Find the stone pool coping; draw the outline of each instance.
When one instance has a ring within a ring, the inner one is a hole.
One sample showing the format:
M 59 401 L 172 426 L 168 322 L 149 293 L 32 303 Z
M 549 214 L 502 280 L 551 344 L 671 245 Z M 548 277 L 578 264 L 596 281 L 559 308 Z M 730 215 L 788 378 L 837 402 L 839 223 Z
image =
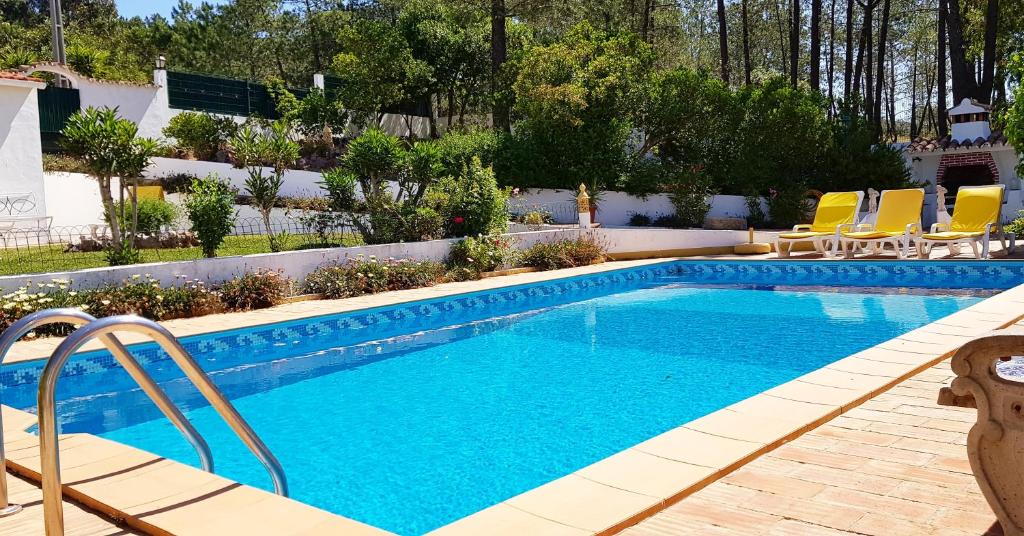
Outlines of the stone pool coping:
M 489 290 L 511 286 L 535 283 L 669 262 L 682 259 L 659 258 L 627 261 L 612 261 L 583 267 L 539 272 L 530 272 L 491 277 L 479 280 L 438 284 L 434 286 L 387 292 L 351 298 L 301 301 L 279 305 L 271 308 L 250 311 L 223 313 L 159 322 L 178 337 L 209 334 L 319 316 L 328 315 Z M 18 341 L 3 360 L 3 365 L 48 358 L 60 343 L 64 337 L 45 337 L 36 339 Z M 123 343 L 130 344 L 150 341 L 144 335 L 130 332 L 116 334 Z M 102 350 L 104 345 L 94 340 L 86 344 L 81 351 Z
M 880 344 L 655 437 L 580 470 L 437 529 L 434 534 L 603 534 L 616 532 L 680 500 L 761 455 L 826 422 L 943 359 L 967 340 L 1018 321 L 1024 308 L 1024 284 L 1004 292 L 947 317 Z M 62 435 L 61 456 L 66 496 L 142 530 L 158 534 L 215 534 L 229 527 L 250 534 L 387 534 L 382 530 L 192 468 L 131 447 L 86 434 Z M 602 264 L 567 270 L 530 273 L 338 300 L 293 303 L 265 310 L 169 321 L 164 323 L 176 336 L 194 335 L 504 287 L 666 262 L 676 259 L 653 259 Z M 9 470 L 38 480 L 38 439 L 23 431 L 35 423 L 35 415 L 3 407 Z M 62 339 L 54 338 L 18 342 L 6 363 L 45 358 Z M 143 342 L 142 338 L 129 333 L 120 336 L 125 343 Z

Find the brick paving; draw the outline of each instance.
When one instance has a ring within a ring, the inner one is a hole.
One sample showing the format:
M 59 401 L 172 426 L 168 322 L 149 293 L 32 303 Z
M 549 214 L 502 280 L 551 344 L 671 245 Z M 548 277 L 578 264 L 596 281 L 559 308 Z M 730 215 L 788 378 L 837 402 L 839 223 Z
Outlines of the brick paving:
M 975 410 L 939 406 L 935 403 L 940 386 L 948 385 L 953 376 L 947 360 L 762 457 L 621 533 L 626 536 L 705 535 L 797 535 L 804 536 L 856 534 L 884 536 L 948 535 L 953 536 L 999 535 L 1003 534 L 973 478 L 966 455 L 966 436 L 975 418 Z

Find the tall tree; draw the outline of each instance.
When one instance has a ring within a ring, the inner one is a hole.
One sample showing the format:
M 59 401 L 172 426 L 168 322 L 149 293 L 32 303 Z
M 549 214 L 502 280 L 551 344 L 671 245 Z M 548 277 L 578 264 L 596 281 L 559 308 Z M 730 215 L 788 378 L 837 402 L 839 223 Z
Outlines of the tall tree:
M 947 32 L 948 8 L 948 0 L 939 0 L 936 56 L 937 70 L 937 106 L 936 132 L 942 138 L 948 134 L 947 103 L 947 90 L 948 86 L 947 75 Z
M 747 86 L 751 84 L 751 73 L 752 69 L 750 51 L 750 32 L 748 14 L 748 0 L 741 0 L 742 36 L 743 57 L 744 65 L 744 82 Z
M 829 48 L 827 60 L 827 81 L 828 87 L 827 96 L 829 104 L 829 117 L 831 118 L 834 111 L 834 94 L 835 72 L 835 54 L 836 20 L 835 20 L 837 0 L 830 0 L 830 18 L 829 41 Z
M 795 88 L 798 80 L 800 51 L 801 21 L 801 0 L 791 0 L 790 42 L 790 77 L 791 85 Z
M 873 98 L 874 107 L 872 112 L 872 116 L 874 120 L 875 131 L 876 137 L 880 138 L 882 131 L 882 89 L 884 85 L 886 49 L 888 35 L 891 4 L 891 0 L 883 0 L 882 5 L 882 17 L 879 26 L 878 49 L 875 78 L 876 82 L 875 92 Z
M 965 97 L 974 99 L 983 103 L 991 103 L 996 55 L 996 35 L 998 30 L 999 10 L 998 0 L 988 0 L 984 20 L 983 54 L 981 58 L 968 57 L 968 43 L 965 37 L 964 26 L 964 19 L 961 13 L 960 0 L 948 0 L 948 14 L 947 27 L 954 100 L 958 102 Z
M 853 64 L 853 58 L 854 4 L 856 0 L 847 0 L 845 24 L 844 74 L 844 86 L 843 99 L 848 104 L 853 93 L 852 89 L 854 69 Z
M 491 0 L 491 87 L 492 95 L 497 95 L 500 83 L 499 78 L 502 67 L 507 60 L 507 52 L 506 9 L 505 0 Z M 493 108 L 493 120 L 495 128 L 509 133 L 511 127 L 510 112 L 506 104 L 497 98 Z
M 729 60 L 728 47 L 727 24 L 726 9 L 724 0 L 717 0 L 717 10 L 719 29 L 719 44 L 721 65 L 720 70 L 721 79 L 727 84 L 729 84 Z
M 822 4 L 822 0 L 812 0 L 810 28 L 810 65 L 809 82 L 812 89 L 820 92 L 821 50 L 821 40 L 820 23 Z

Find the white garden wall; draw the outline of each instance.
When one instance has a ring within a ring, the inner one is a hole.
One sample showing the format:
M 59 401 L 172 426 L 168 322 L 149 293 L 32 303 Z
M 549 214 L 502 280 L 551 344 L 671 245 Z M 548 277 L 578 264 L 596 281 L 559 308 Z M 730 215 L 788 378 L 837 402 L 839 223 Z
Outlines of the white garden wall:
M 202 178 L 212 174 L 219 176 L 223 180 L 228 181 L 241 192 L 244 192 L 245 181 L 249 173 L 244 169 L 236 168 L 229 164 L 212 162 L 158 157 L 153 159 L 153 165 L 148 168 L 144 174 L 145 177 L 156 178 L 180 174 L 187 174 Z M 307 197 L 324 195 L 318 183 L 323 180 L 320 172 L 297 170 L 290 170 L 285 172 L 283 185 L 280 194 L 284 196 L 295 197 Z M 268 174 L 272 171 L 268 168 L 264 171 Z
M 182 276 L 218 284 L 244 272 L 263 268 L 283 271 L 289 277 L 298 280 L 324 263 L 342 262 L 360 255 L 382 258 L 413 259 L 441 261 L 446 257 L 451 246 L 457 239 L 298 251 L 207 259 L 91 269 L 67 272 L 0 277 L 0 291 L 12 291 L 28 281 L 39 282 L 56 278 L 73 280 L 75 288 L 91 288 L 122 281 L 136 274 L 149 274 L 167 284 Z M 728 247 L 747 241 L 746 231 L 720 231 L 653 229 L 614 229 L 602 228 L 589 230 L 573 229 L 549 230 L 513 234 L 520 248 L 526 248 L 538 242 L 574 238 L 588 232 L 608 248 L 608 252 L 614 254 L 716 247 Z M 771 233 L 758 232 L 755 239 L 766 242 L 773 240 Z
M 319 266 L 328 263 L 343 262 L 361 255 L 368 257 L 442 261 L 446 258 L 451 245 L 459 239 L 442 240 L 337 248 L 319 249 L 182 261 L 99 268 L 74 271 L 0 277 L 0 291 L 12 291 L 28 282 L 47 282 L 53 279 L 71 279 L 76 288 L 92 288 L 108 284 L 117 283 L 137 274 L 149 274 L 167 284 L 172 284 L 180 276 L 201 280 L 211 283 L 220 283 L 247 272 L 262 269 L 280 270 L 287 276 L 299 281 Z M 557 240 L 577 237 L 581 231 L 577 229 L 526 232 L 514 235 L 520 248 L 526 248 L 540 241 Z
M 605 226 L 626 226 L 634 213 L 646 214 L 652 218 L 662 215 L 672 215 L 675 211 L 668 195 L 662 194 L 651 195 L 645 198 L 636 197 L 622 192 L 602 192 L 598 207 L 596 221 Z M 540 204 L 574 203 L 576 192 L 569 190 L 547 189 L 532 189 L 524 192 L 514 201 L 525 205 Z M 745 218 L 748 214 L 745 197 L 729 195 L 716 195 L 713 200 L 709 217 L 726 217 Z
M 749 231 L 715 230 L 686 229 L 630 228 L 600 228 L 593 230 L 611 254 L 638 252 L 674 251 L 691 249 L 729 247 L 749 241 Z M 762 231 L 755 231 L 755 241 L 767 243 L 773 242 L 777 233 Z
M 53 218 L 52 226 L 56 227 L 79 226 L 103 223 L 103 207 L 97 182 L 87 175 L 78 173 L 48 172 L 43 175 L 43 184 L 50 214 Z M 118 179 L 114 178 L 112 182 L 112 191 L 116 192 L 118 187 Z
M 0 79 L 0 195 L 19 193 L 30 195 L 35 204 L 35 209 L 24 215 L 46 215 L 46 209 L 41 152 L 40 125 L 37 96 L 37 90 L 46 86 L 38 81 Z

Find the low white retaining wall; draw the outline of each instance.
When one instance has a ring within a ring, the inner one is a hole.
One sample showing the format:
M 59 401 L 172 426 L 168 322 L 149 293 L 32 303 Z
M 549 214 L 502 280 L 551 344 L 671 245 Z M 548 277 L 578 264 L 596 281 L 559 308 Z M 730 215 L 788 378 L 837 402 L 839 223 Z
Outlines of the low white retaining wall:
M 47 282 L 52 279 L 71 279 L 76 288 L 92 288 L 122 281 L 134 275 L 149 274 L 167 284 L 173 284 L 180 275 L 216 284 L 246 272 L 261 269 L 281 270 L 288 277 L 299 280 L 323 264 L 343 261 L 362 255 L 368 257 L 443 261 L 447 255 L 451 245 L 459 239 L 446 239 L 433 241 L 308 250 L 136 265 L 98 268 L 75 271 L 0 277 L 0 290 L 6 292 L 14 290 L 28 282 Z M 517 239 L 519 247 L 524 249 L 538 242 L 560 240 L 578 237 L 583 233 L 589 233 L 600 241 L 613 254 L 732 246 L 747 240 L 746 231 L 722 231 L 631 228 L 621 229 L 600 228 L 591 230 L 571 229 L 549 230 L 511 234 Z M 774 233 L 758 232 L 755 239 L 765 242 L 771 241 Z
M 613 226 L 623 226 L 628 225 L 630 217 L 636 213 L 646 214 L 653 219 L 660 215 L 671 215 L 676 212 L 667 194 L 654 194 L 642 199 L 622 192 L 603 192 L 599 202 L 596 220 L 604 225 Z M 524 205 L 570 203 L 574 202 L 576 192 L 568 190 L 544 189 L 531 189 L 518 196 L 515 202 Z M 730 195 L 717 195 L 713 199 L 709 217 L 725 217 L 746 218 L 748 214 L 745 197 Z M 768 210 L 762 201 L 763 209 Z
M 635 228 L 609 228 L 605 229 L 595 229 L 609 253 L 647 252 L 719 247 L 729 247 L 748 241 L 748 231 L 684 229 Z M 755 242 L 773 242 L 777 233 L 773 232 L 755 231 Z
M 338 248 L 319 249 L 182 261 L 97 268 L 74 271 L 0 277 L 0 290 L 7 292 L 14 290 L 28 282 L 48 282 L 52 279 L 71 279 L 76 289 L 93 288 L 122 281 L 134 275 L 148 274 L 166 284 L 172 284 L 181 276 L 216 284 L 226 281 L 238 275 L 259 269 L 281 270 L 288 277 L 300 280 L 321 265 L 334 262 L 342 262 L 360 255 L 368 257 L 443 261 L 448 254 L 451 245 L 460 239 L 441 240 Z M 578 237 L 580 229 L 568 229 L 515 234 L 520 247 L 526 248 L 540 241 L 550 241 Z

